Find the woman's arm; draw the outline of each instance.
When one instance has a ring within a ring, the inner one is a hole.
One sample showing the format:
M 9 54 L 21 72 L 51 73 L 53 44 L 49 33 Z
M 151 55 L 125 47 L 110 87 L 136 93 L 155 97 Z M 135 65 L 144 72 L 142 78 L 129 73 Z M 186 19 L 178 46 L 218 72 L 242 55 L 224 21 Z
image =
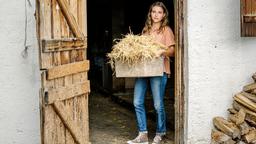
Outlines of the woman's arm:
M 175 55 L 175 49 L 174 45 L 170 45 L 172 46 L 169 46 L 167 50 L 163 51 L 162 55 L 168 57 L 174 57 Z

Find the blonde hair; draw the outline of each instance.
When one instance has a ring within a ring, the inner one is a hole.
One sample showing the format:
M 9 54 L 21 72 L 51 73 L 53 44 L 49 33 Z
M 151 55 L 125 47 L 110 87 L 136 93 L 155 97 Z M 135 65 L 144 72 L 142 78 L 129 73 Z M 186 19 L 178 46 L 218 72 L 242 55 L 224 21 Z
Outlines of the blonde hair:
M 163 31 L 163 30 L 168 24 L 168 11 L 165 5 L 161 2 L 156 2 L 152 4 L 149 9 L 147 16 L 147 21 L 146 19 L 145 25 L 142 31 L 143 34 L 149 32 L 150 32 L 150 31 L 152 28 L 152 23 L 151 14 L 153 7 L 157 6 L 162 8 L 165 15 L 162 20 L 161 23 L 160 27 L 158 33 L 159 31 L 159 33 Z

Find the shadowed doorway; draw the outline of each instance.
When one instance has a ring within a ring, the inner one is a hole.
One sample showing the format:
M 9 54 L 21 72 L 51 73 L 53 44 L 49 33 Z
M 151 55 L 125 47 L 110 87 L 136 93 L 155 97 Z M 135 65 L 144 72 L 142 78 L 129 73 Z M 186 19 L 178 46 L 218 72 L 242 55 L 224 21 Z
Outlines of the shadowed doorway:
M 130 32 L 129 27 L 134 34 L 139 34 L 143 28 L 149 6 L 156 0 L 144 0 L 138 1 L 132 0 L 128 1 L 122 0 L 87 0 L 88 13 L 88 51 L 87 55 L 90 62 L 90 67 L 89 78 L 91 82 L 92 86 L 92 91 L 97 91 L 104 92 L 104 95 L 112 98 L 110 99 L 129 109 L 133 111 L 132 98 L 134 83 L 134 78 L 117 78 L 112 75 L 112 71 L 107 63 L 106 54 L 111 51 L 112 43 L 114 39 L 121 38 L 126 34 Z M 166 89 L 165 101 L 165 105 L 167 113 L 167 126 L 169 131 L 173 131 L 175 123 L 174 118 L 174 63 L 175 59 L 171 57 L 171 64 L 172 76 L 168 79 L 168 83 Z M 169 24 L 174 33 L 174 4 L 172 0 L 166 0 L 162 2 L 164 2 L 166 6 L 169 11 Z M 148 116 L 154 121 L 155 117 L 153 106 L 153 101 L 149 91 L 145 100 L 147 112 Z

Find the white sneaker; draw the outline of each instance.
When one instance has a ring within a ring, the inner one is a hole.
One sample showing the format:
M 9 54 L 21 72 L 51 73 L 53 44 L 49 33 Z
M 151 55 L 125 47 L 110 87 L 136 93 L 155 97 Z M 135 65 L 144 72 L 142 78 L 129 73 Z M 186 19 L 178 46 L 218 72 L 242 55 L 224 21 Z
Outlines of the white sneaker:
M 153 143 L 151 144 L 161 144 L 162 138 L 162 136 L 160 135 L 156 135 L 153 140 Z
M 148 144 L 148 138 L 147 133 L 139 133 L 139 134 L 135 139 L 127 141 L 127 144 Z

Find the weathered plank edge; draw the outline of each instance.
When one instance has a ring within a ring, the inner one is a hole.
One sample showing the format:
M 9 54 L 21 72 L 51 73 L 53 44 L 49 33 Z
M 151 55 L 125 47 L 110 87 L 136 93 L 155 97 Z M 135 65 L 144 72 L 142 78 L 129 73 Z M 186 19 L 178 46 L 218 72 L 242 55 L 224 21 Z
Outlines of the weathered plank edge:
M 46 91 L 44 91 L 44 99 L 46 103 L 47 104 L 51 104 L 57 101 L 61 101 L 72 98 L 76 96 L 83 95 L 81 94 L 89 93 L 90 91 L 90 83 L 87 79 L 87 81 L 79 84 L 74 84 L 66 87 L 56 88 L 58 89 L 53 89 Z
M 72 63 L 58 66 L 51 68 L 46 71 L 47 79 L 48 80 L 49 80 L 65 76 L 77 73 L 84 72 L 89 70 L 89 60 L 84 60 L 84 61 Z

